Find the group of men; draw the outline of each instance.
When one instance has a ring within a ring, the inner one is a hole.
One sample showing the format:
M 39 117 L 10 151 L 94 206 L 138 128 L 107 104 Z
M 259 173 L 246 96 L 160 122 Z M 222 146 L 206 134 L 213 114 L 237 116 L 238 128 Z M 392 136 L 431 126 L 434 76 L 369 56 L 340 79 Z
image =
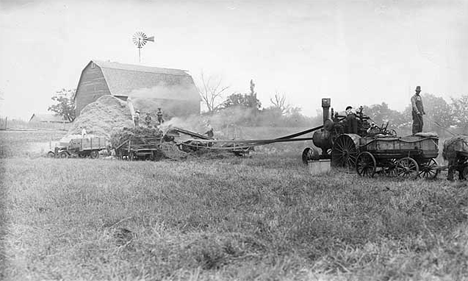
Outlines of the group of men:
M 160 107 L 158 110 L 156 114 L 157 115 L 157 119 L 158 125 L 164 124 L 163 113 Z M 133 119 L 134 123 L 137 128 L 140 124 L 140 111 L 138 110 L 136 110 Z M 150 112 L 147 112 L 144 120 L 147 127 L 151 127 L 151 123 L 152 119 Z
M 412 134 L 414 135 L 422 131 L 424 123 L 423 120 L 423 116 L 425 113 L 422 99 L 420 95 L 421 87 L 417 86 L 415 90 L 415 94 L 411 97 L 412 117 L 413 121 L 412 130 Z M 348 133 L 357 133 L 358 131 L 356 115 L 351 106 L 347 106 L 346 109 L 346 127 Z

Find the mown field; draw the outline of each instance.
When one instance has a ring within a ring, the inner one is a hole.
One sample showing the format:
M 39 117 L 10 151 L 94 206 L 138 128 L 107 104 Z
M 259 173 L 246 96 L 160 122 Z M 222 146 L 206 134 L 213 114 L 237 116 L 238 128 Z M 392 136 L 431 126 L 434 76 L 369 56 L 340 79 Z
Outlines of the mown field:
M 360 178 L 352 172 L 337 170 L 321 176 L 312 176 L 300 160 L 300 154 L 280 151 L 264 153 L 261 149 L 248 157 L 191 157 L 186 161 L 134 162 L 112 160 L 70 159 L 50 159 L 31 154 L 7 156 L 0 159 L 0 191 L 1 221 L 0 280 L 468 280 L 468 187 L 466 182 L 447 182 L 441 177 L 436 180 L 408 180 L 380 177 L 370 179 Z M 2 145 L 7 148 L 13 137 L 7 139 L 2 131 Z M 15 143 L 28 143 L 23 137 Z

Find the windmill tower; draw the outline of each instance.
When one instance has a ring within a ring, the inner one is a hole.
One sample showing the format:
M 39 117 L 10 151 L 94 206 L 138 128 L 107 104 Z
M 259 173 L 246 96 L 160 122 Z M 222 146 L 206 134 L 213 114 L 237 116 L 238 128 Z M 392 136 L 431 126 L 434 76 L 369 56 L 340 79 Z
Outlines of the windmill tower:
M 154 36 L 148 37 L 147 37 L 145 33 L 141 32 L 137 32 L 133 35 L 133 39 L 132 37 L 134 43 L 137 47 L 138 49 L 139 59 L 139 63 L 141 63 L 141 49 L 148 41 L 153 42 L 154 42 Z

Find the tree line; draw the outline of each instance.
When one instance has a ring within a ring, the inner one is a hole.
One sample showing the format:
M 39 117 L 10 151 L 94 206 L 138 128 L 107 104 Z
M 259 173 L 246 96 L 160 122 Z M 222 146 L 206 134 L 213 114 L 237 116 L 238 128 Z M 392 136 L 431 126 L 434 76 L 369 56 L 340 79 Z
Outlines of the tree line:
M 198 89 L 204 109 L 203 115 L 215 115 L 227 121 L 225 123 L 247 126 L 299 127 L 317 126 L 322 123 L 321 113 L 314 117 L 309 117 L 302 114 L 300 107 L 291 106 L 287 101 L 286 95 L 276 92 L 270 99 L 270 104 L 264 107 L 258 99 L 254 81 L 250 80 L 250 90 L 245 93 L 234 92 L 223 99 L 225 93 L 229 90 L 230 86 L 223 86 L 222 80 L 211 77 L 206 78 L 202 73 Z M 425 93 L 422 97 L 426 113 L 424 117 L 424 132 L 436 132 L 438 135 L 463 134 L 468 134 L 468 95 L 463 95 L 458 98 L 451 98 L 450 102 L 433 94 Z M 408 106 L 401 112 L 390 108 L 386 102 L 369 106 L 363 105 L 363 113 L 371 118 L 371 122 L 379 126 L 389 123 L 389 128 L 395 129 L 401 135 L 410 133 L 412 124 L 411 105 L 408 100 Z M 75 118 L 74 96 L 77 90 L 60 89 L 52 98 L 54 104 L 50 106 L 48 110 L 54 112 L 72 123 Z M 317 112 L 321 112 L 321 108 L 317 108 Z

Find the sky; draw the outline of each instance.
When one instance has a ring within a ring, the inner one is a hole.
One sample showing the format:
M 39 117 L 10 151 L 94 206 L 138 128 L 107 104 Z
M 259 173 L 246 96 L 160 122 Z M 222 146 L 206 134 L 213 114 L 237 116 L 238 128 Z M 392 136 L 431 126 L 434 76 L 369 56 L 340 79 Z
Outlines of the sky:
M 44 113 L 52 102 L 51 98 L 59 89 L 76 89 L 82 69 L 93 59 L 187 70 L 199 86 L 201 74 L 218 79 L 229 88 L 226 94 L 249 92 L 249 81 L 253 79 L 258 97 L 264 107 L 269 107 L 275 94 L 284 95 L 291 106 L 300 107 L 304 115 L 315 116 L 320 109 L 322 97 L 330 97 L 334 108 L 341 111 L 348 105 L 355 106 L 387 103 L 390 108 L 401 111 L 408 106 L 415 87 L 420 84 L 423 93 L 430 93 L 448 100 L 468 94 L 468 1 L 400 0 L 303 1 L 269 0 L 250 1 L 240 0 L 179 0 L 171 1 L 149 0 L 96 0 L 92 1 L 50 0 L 0 0 L 0 115 L 27 120 L 35 113 Z M 155 43 L 148 42 L 141 51 L 141 64 L 138 60 L 138 50 L 132 41 L 132 35 L 139 31 L 155 38 Z

